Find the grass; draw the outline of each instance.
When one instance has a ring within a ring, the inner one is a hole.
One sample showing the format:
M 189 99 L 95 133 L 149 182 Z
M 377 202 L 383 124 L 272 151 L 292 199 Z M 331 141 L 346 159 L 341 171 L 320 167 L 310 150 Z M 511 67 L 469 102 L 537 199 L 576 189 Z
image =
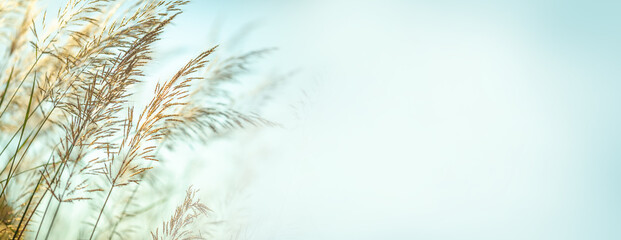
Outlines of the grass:
M 57 10 L 45 9 L 37 0 L 5 0 L 0 3 L 0 163 L 3 169 L 0 173 L 0 239 L 124 239 L 128 238 L 179 239 L 203 239 L 203 233 L 193 231 L 190 224 L 210 211 L 196 197 L 196 190 L 189 189 L 185 200 L 161 227 L 145 232 L 135 232 L 140 228 L 124 227 L 154 216 L 164 219 L 164 215 L 152 211 L 161 201 L 152 201 L 163 192 L 148 180 L 160 164 L 160 151 L 167 151 L 164 146 L 184 145 L 190 142 L 206 143 L 222 134 L 249 126 L 273 125 L 257 115 L 241 112 L 224 86 L 245 70 L 249 61 L 271 50 L 262 50 L 225 58 L 217 56 L 218 45 L 197 54 L 172 76 L 156 84 L 153 93 L 142 93 L 152 79 L 144 71 L 153 61 L 153 47 L 188 2 L 184 0 L 69 0 Z M 137 92 L 151 97 L 144 105 L 131 99 Z M 158 178 L 167 178 L 160 170 Z

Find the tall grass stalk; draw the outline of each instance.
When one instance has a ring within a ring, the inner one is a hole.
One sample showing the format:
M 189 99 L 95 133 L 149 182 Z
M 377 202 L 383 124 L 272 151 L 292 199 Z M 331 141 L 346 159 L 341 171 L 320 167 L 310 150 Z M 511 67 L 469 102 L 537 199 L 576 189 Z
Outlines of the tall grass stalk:
M 259 116 L 239 111 L 225 85 L 246 69 L 249 60 L 268 51 L 263 50 L 226 58 L 216 57 L 219 47 L 211 47 L 197 54 L 168 79 L 159 82 L 144 71 L 152 62 L 154 43 L 160 40 L 164 31 L 181 13 L 187 0 L 68 0 L 58 9 L 46 9 L 41 1 L 34 0 L 5 0 L 0 3 L 0 161 L 3 165 L 0 173 L 0 239 L 123 239 L 137 237 L 160 239 L 201 239 L 203 235 L 192 232 L 191 223 L 211 210 L 196 199 L 196 190 L 189 189 L 184 201 L 162 226 L 151 233 L 121 231 L 119 226 L 129 224 L 128 215 L 137 218 L 151 207 L 137 211 L 131 210 L 135 203 L 151 206 L 145 177 L 158 167 L 163 146 L 195 142 L 206 143 L 221 134 L 248 126 L 273 125 Z M 134 95 L 153 82 L 157 82 L 149 100 L 144 105 L 134 101 Z

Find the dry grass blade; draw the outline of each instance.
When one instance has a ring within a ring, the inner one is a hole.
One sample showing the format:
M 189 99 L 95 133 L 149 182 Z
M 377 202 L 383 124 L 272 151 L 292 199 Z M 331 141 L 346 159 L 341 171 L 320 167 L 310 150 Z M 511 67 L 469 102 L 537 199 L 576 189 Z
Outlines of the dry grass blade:
M 153 60 L 153 47 L 189 0 L 67 0 L 57 11 L 41 9 L 41 0 L 0 0 L 0 165 L 0 223 L 0 238 L 4 239 L 109 238 L 134 238 L 141 233 L 128 234 L 117 231 L 117 226 L 127 224 L 126 216 L 141 217 L 162 201 L 147 201 L 140 193 L 155 194 L 139 182 L 152 179 L 146 173 L 159 166 L 160 152 L 165 144 L 186 143 L 190 139 L 211 140 L 210 136 L 250 126 L 275 125 L 257 115 L 240 111 L 231 104 L 216 104 L 216 99 L 228 95 L 222 83 L 231 82 L 237 74 L 246 72 L 247 63 L 271 50 L 263 50 L 211 62 L 216 47 L 210 48 L 190 60 L 167 80 L 157 84 L 150 100 L 143 105 L 132 102 L 133 94 L 142 90 L 142 84 L 156 83 L 145 69 Z M 192 234 L 188 225 L 209 210 L 195 199 L 196 191 L 189 189 L 184 202 L 162 229 L 162 238 L 155 232 L 153 236 L 157 239 L 200 239 L 200 235 Z M 129 212 L 132 201 L 141 210 Z M 142 235 L 148 234 L 152 226 L 143 226 Z

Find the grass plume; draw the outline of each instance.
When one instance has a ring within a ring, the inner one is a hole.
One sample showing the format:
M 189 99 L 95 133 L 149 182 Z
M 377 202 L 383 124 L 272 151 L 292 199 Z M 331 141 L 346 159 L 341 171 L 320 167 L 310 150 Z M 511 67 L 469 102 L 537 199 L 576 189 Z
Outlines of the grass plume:
M 254 114 L 237 109 L 234 99 L 223 85 L 245 71 L 247 63 L 272 50 L 261 50 L 215 62 L 218 46 L 211 47 L 199 53 L 165 81 L 157 83 L 149 101 L 144 106 L 131 101 L 135 94 L 154 81 L 144 70 L 152 61 L 154 44 L 190 1 L 183 0 L 69 0 L 58 9 L 47 9 L 38 0 L 7 0 L 0 3 L 0 165 L 0 238 L 5 239 L 55 239 L 59 238 L 120 239 L 135 236 L 149 237 L 149 232 L 131 234 L 119 230 L 122 224 L 151 210 L 152 206 L 136 211 L 129 210 L 148 190 L 143 182 L 149 180 L 148 173 L 157 167 L 163 146 L 190 141 L 205 143 L 222 133 L 250 126 L 268 126 L 274 124 Z M 200 235 L 186 227 L 194 220 L 210 211 L 196 199 L 196 191 L 189 188 L 184 202 L 162 227 L 151 232 L 153 239 L 200 239 Z

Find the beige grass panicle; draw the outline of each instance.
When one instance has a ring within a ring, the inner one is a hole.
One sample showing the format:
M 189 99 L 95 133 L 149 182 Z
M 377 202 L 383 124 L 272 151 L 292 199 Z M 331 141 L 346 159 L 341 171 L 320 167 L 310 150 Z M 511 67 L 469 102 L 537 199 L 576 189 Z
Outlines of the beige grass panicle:
M 221 85 L 243 70 L 250 59 L 267 51 L 259 51 L 213 63 L 209 63 L 218 48 L 212 47 L 198 54 L 166 81 L 156 84 L 151 100 L 144 106 L 135 105 L 130 99 L 135 92 L 142 90 L 139 86 L 153 80 L 147 77 L 145 66 L 152 62 L 153 48 L 167 26 L 171 24 L 189 1 L 181 0 L 69 0 L 57 10 L 47 9 L 38 0 L 8 0 L 0 2 L 0 164 L 4 164 L 0 176 L 0 237 L 15 239 L 55 239 L 61 236 L 100 239 L 124 238 L 132 236 L 148 236 L 148 232 L 132 233 L 120 231 L 122 225 L 152 209 L 148 207 L 133 212 L 130 207 L 145 200 L 140 197 L 149 194 L 141 186 L 150 170 L 158 165 L 160 151 L 163 145 L 195 139 L 207 142 L 217 133 L 253 126 L 274 124 L 254 114 L 248 114 L 236 109 L 235 101 L 214 100 L 231 98 Z M 185 201 L 162 227 L 162 236 L 157 229 L 152 236 L 156 239 L 193 239 L 201 237 L 187 228 L 187 224 L 209 209 L 195 199 L 195 190 L 188 190 Z

